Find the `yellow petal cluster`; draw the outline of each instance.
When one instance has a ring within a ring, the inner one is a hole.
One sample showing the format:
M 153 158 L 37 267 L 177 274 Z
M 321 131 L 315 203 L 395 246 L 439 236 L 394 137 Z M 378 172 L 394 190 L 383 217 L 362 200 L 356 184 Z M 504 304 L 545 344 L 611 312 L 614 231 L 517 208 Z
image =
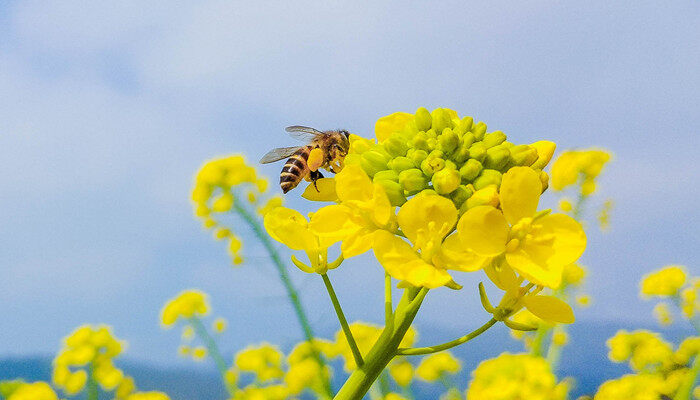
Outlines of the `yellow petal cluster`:
M 278 348 L 268 343 L 263 343 L 259 345 L 249 346 L 235 355 L 234 364 L 239 371 L 254 373 L 258 380 L 262 382 L 265 382 L 283 377 L 282 365 L 283 355 Z
M 210 309 L 208 299 L 206 294 L 198 290 L 190 289 L 182 292 L 166 303 L 161 312 L 161 324 L 166 327 L 172 326 L 180 319 L 186 320 L 195 316 L 203 316 L 208 314 Z
M 88 374 L 92 373 L 93 377 L 102 388 L 107 391 L 115 390 L 125 377 L 124 372 L 113 364 L 113 359 L 121 354 L 124 344 L 112 335 L 111 328 L 105 325 L 96 326 L 84 325 L 78 328 L 65 339 L 63 347 L 54 359 L 52 379 L 54 384 L 69 394 L 76 394 L 83 390 L 88 378 Z
M 429 355 L 422 359 L 415 371 L 417 377 L 428 382 L 434 382 L 448 375 L 453 375 L 458 373 L 462 369 L 461 362 L 448 351 L 443 351 Z
M 651 370 L 656 370 L 667 367 L 672 361 L 673 350 L 671 345 L 667 342 L 661 339 L 660 335 L 651 331 L 639 330 L 631 332 L 620 330 L 612 338 L 608 339 L 607 344 L 609 351 L 609 357 L 612 361 L 619 362 L 629 361 L 630 366 L 634 371 Z
M 601 173 L 606 163 L 610 161 L 611 157 L 611 153 L 601 149 L 586 149 L 584 150 L 571 150 L 563 152 L 553 163 L 551 168 L 552 186 L 554 190 L 562 190 L 569 186 L 580 183 L 582 193 L 585 197 L 595 192 L 595 180 Z
M 557 382 L 556 376 L 552 372 L 550 366 L 543 358 L 532 356 L 528 354 L 516 354 L 504 353 L 495 358 L 484 361 L 472 372 L 472 377 L 467 390 L 467 400 L 506 400 L 517 399 L 540 400 L 566 400 L 569 388 L 568 381 Z
M 687 275 L 683 266 L 675 265 L 669 265 L 644 276 L 641 282 L 641 294 L 644 296 L 661 296 L 659 297 L 673 296 L 677 295 L 680 288 L 686 283 Z
M 231 228 L 232 224 L 224 222 L 222 217 L 233 210 L 237 210 L 237 202 L 245 200 L 263 214 L 282 204 L 282 198 L 278 196 L 273 196 L 260 205 L 261 201 L 260 196 L 268 191 L 268 180 L 264 177 L 260 176 L 254 167 L 248 164 L 242 155 L 234 155 L 206 161 L 196 175 L 191 197 L 194 207 L 196 216 L 202 220 L 205 228 L 211 230 L 217 240 L 228 240 L 228 251 L 235 265 L 244 262 L 241 255 L 242 243 L 240 239 Z
M 45 382 L 40 382 L 28 383 L 18 382 L 17 386 L 13 388 L 12 393 L 5 398 L 8 400 L 58 400 L 58 397 L 54 390 Z
M 149 392 L 142 392 L 134 393 L 126 397 L 125 400 L 170 400 L 169 396 L 162 392 L 153 391 Z

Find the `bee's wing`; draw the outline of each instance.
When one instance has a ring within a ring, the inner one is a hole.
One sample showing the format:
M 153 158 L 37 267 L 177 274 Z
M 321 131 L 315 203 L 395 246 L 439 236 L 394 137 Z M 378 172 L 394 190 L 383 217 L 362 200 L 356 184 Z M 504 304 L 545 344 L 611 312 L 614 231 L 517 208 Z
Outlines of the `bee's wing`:
M 276 148 L 270 151 L 263 156 L 260 161 L 261 164 L 265 164 L 270 163 L 284 159 L 289 157 L 303 146 L 293 146 L 295 147 Z
M 293 138 L 309 143 L 324 134 L 324 133 L 313 128 L 304 126 L 290 126 L 285 129 Z

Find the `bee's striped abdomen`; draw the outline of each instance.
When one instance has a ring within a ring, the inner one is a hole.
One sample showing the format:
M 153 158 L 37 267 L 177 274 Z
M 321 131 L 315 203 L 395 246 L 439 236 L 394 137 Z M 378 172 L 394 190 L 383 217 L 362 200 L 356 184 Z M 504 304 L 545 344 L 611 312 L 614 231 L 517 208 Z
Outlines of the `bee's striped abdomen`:
M 304 177 L 308 174 L 309 170 L 307 164 L 307 162 L 312 146 L 307 146 L 302 148 L 301 148 L 290 157 L 285 164 L 280 175 L 280 186 L 284 194 L 295 188 Z

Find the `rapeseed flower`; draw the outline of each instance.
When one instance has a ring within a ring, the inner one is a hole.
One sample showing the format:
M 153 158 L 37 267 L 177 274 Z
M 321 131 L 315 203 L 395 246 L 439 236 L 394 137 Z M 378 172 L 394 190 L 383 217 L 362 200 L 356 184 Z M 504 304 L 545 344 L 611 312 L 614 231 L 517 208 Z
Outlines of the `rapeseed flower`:
M 686 282 L 687 276 L 684 267 L 677 265 L 669 265 L 644 276 L 641 282 L 641 287 L 640 291 L 642 296 L 655 296 L 664 297 L 677 295 L 679 290 Z
M 388 370 L 389 374 L 400 387 L 406 387 L 410 385 L 413 380 L 415 373 L 415 369 L 411 363 L 404 359 L 399 359 L 391 362 L 388 366 Z
M 313 343 L 305 342 L 301 342 L 294 347 L 287 357 L 288 370 L 284 374 L 284 382 L 291 395 L 298 395 L 306 389 L 310 389 L 314 392 L 320 394 L 325 393 L 325 381 L 330 378 L 332 371 L 328 366 L 322 366 L 318 361 L 314 354 L 314 349 L 319 350 L 328 357 L 334 356 L 333 351 L 334 346 L 332 342 L 320 339 L 315 339 Z
M 657 400 L 667 393 L 664 392 L 664 378 L 655 374 L 641 374 L 639 375 L 626 375 L 617 379 L 607 381 L 600 386 L 595 396 L 595 400 L 627 400 L 631 399 L 640 400 Z
M 161 324 L 165 327 L 169 327 L 173 325 L 180 319 L 189 319 L 193 317 L 206 316 L 209 312 L 210 308 L 206 294 L 196 289 L 190 289 L 180 293 L 174 298 L 168 301 L 163 308 L 161 312 Z
M 541 184 L 536 172 L 527 167 L 514 167 L 504 174 L 500 192 L 501 210 L 488 206 L 478 206 L 467 211 L 459 221 L 457 228 L 464 247 L 480 256 L 489 257 L 503 257 L 510 266 L 530 281 L 539 285 L 555 288 L 560 285 L 564 267 L 576 261 L 584 251 L 586 244 L 586 236 L 580 224 L 564 214 L 536 213 L 541 190 Z
M 435 382 L 448 375 L 453 375 L 458 373 L 462 369 L 461 362 L 448 351 L 443 351 L 429 355 L 422 359 L 415 371 L 417 377 L 428 382 Z
M 131 394 L 123 400 L 170 400 L 169 396 L 162 392 L 153 391 L 149 392 L 140 392 Z
M 655 371 L 661 368 L 666 368 L 671 361 L 673 353 L 672 347 L 669 343 L 664 341 L 657 333 L 643 330 L 628 332 L 624 330 L 620 330 L 611 338 L 606 342 L 609 349 L 609 358 L 615 362 L 623 362 L 629 360 L 630 367 L 635 371 Z
M 379 338 L 382 332 L 382 328 L 377 325 L 357 321 L 348 325 L 361 354 L 367 354 L 375 343 Z M 334 348 L 325 352 L 330 359 L 339 356 L 344 360 L 344 368 L 346 372 L 351 372 L 356 369 L 356 364 L 350 347 L 342 329 L 335 334 Z M 411 346 L 415 341 L 417 336 L 416 332 L 411 326 L 402 340 L 400 346 L 406 347 Z
M 45 382 L 26 383 L 20 380 L 11 382 L 13 387 L 9 388 L 9 387 L 2 388 L 2 397 L 8 400 L 58 400 L 58 397 L 54 390 Z
M 540 400 L 566 400 L 569 387 L 568 381 L 557 382 L 556 376 L 552 372 L 550 366 L 543 358 L 524 354 L 514 354 L 504 353 L 495 358 L 484 361 L 472 372 L 472 379 L 467 390 L 466 396 L 467 400 L 508 400 L 517 399 Z
M 275 379 L 281 378 L 284 374 L 282 370 L 282 365 L 283 355 L 277 347 L 267 343 L 263 343 L 255 346 L 249 346 L 235 355 L 234 364 L 239 371 L 254 373 L 258 380 L 262 382 L 266 382 Z
M 552 186 L 554 190 L 561 190 L 580 181 L 582 194 L 587 197 L 595 191 L 595 180 L 601 173 L 606 163 L 610 161 L 611 157 L 610 153 L 604 150 L 598 149 L 589 149 L 585 150 L 570 150 L 563 153 L 554 161 L 551 168 Z

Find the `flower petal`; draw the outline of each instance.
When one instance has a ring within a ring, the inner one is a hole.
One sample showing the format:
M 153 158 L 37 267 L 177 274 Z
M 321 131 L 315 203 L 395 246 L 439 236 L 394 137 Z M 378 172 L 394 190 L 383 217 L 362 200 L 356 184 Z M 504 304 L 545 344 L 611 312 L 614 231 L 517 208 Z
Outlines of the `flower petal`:
M 451 269 L 466 272 L 472 272 L 483 268 L 490 259 L 487 257 L 481 256 L 464 248 L 458 234 L 452 234 L 446 238 L 441 247 L 439 252 L 433 260 L 433 263 L 444 269 Z
M 575 220 L 567 215 L 558 213 L 545 216 L 535 222 L 541 229 L 540 234 L 548 235 L 552 235 L 554 239 L 552 246 L 554 252 L 547 263 L 566 265 L 573 263 L 582 255 L 586 247 L 587 239 L 584 231 L 580 224 Z
M 517 223 L 520 219 L 533 216 L 537 210 L 540 195 L 542 191 L 542 184 L 539 178 L 539 174 L 529 167 L 513 167 L 506 172 L 503 176 L 500 188 L 500 201 L 504 216 L 511 225 Z
M 418 195 L 407 201 L 400 209 L 397 217 L 399 225 L 406 236 L 412 243 L 417 244 L 418 234 L 420 230 L 427 231 L 428 237 L 441 239 L 447 235 L 452 229 L 457 221 L 458 212 L 453 202 L 443 196 L 427 195 Z
M 504 252 L 509 230 L 507 223 L 502 213 L 493 207 L 489 206 L 477 206 L 467 211 L 460 219 L 457 227 L 460 238 L 465 248 L 482 256 L 495 256 Z
M 296 250 L 300 250 L 315 249 L 318 245 L 316 237 L 309 231 L 308 222 L 302 214 L 295 210 L 284 207 L 277 207 L 266 214 L 264 220 L 264 226 L 272 238 L 286 245 L 291 249 Z
M 569 305 L 556 297 L 541 295 L 528 295 L 523 298 L 522 301 L 526 308 L 534 315 L 546 321 L 570 324 L 575 321 L 575 317 L 573 311 Z
M 423 261 L 407 242 L 396 236 L 386 231 L 378 231 L 374 236 L 375 241 L 373 248 L 375 256 L 380 263 L 391 276 L 398 280 L 407 282 L 414 286 L 420 287 L 433 288 L 443 286 L 448 283 L 451 279 L 450 275 L 445 271 Z
M 403 112 L 397 112 L 378 119 L 375 125 L 375 133 L 378 143 L 380 143 L 387 139 L 393 132 L 403 129 L 406 124 L 414 119 L 414 115 Z
M 345 259 L 365 253 L 373 247 L 374 241 L 374 234 L 379 231 L 372 229 L 363 228 L 358 230 L 353 234 L 344 239 L 341 245 L 341 251 Z
M 551 288 L 557 288 L 561 283 L 564 265 L 555 263 L 551 264 L 548 261 L 551 257 L 553 253 L 551 246 L 535 243 L 526 242 L 515 251 L 506 253 L 505 257 L 508 264 L 531 282 Z
M 499 262 L 497 263 L 496 260 L 488 264 L 484 267 L 484 271 L 492 282 L 500 289 L 506 291 L 513 291 L 519 287 L 520 282 L 514 271 L 507 263 Z
M 355 200 L 362 201 L 366 201 L 370 200 L 373 192 L 373 187 L 372 182 L 362 168 L 358 165 L 346 165 L 344 169 L 335 176 L 336 184 L 336 190 L 338 197 L 341 201 Z
M 395 208 L 391 203 L 383 187 L 379 183 L 374 183 L 374 187 L 372 199 L 372 212 L 374 223 L 378 226 L 385 227 L 394 216 Z
M 312 183 L 308 185 L 302 195 L 303 198 L 312 201 L 337 201 L 338 197 L 336 191 L 336 184 L 334 178 L 322 178 L 317 180 L 315 185 Z
M 310 231 L 319 236 L 324 238 L 331 237 L 336 237 L 341 240 L 355 233 L 361 227 L 354 223 L 351 217 L 352 213 L 350 209 L 343 205 L 330 205 L 320 209 L 312 214 L 309 226 Z

